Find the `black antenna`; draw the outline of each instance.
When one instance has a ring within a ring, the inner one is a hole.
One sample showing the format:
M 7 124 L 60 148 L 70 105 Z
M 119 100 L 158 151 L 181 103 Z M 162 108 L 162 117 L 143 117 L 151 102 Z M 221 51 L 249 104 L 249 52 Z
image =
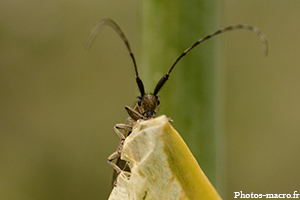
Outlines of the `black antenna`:
M 160 90 L 164 84 L 168 79 L 170 74 L 176 65 L 181 59 L 183 57 L 190 51 L 198 45 L 206 40 L 207 40 L 217 35 L 228 31 L 240 29 L 244 29 L 249 30 L 257 34 L 260 38 L 264 46 L 264 52 L 266 56 L 268 52 L 268 44 L 265 36 L 264 35 L 258 28 L 246 25 L 236 25 L 234 26 L 230 26 L 223 29 L 217 31 L 201 39 L 200 39 L 190 47 L 183 52 L 175 61 L 173 65 L 171 67 L 167 74 L 163 76 L 157 84 L 155 89 L 154 91 L 154 95 L 158 95 L 157 94 Z
M 129 42 L 124 33 L 118 25 L 112 19 L 108 18 L 101 20 L 93 29 L 90 34 L 86 42 L 85 47 L 89 50 L 94 40 L 101 30 L 103 26 L 107 25 L 113 28 L 118 34 L 124 42 L 128 50 L 133 62 L 136 76 L 136 81 L 138 85 L 141 95 L 142 96 L 144 96 L 145 95 L 144 86 L 139 76 L 136 63 L 135 58 L 131 50 Z

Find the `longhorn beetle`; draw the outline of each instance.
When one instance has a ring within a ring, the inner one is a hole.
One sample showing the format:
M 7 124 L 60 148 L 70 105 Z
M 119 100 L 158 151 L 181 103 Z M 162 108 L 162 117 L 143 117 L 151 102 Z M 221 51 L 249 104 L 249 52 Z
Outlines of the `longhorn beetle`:
M 129 168 L 125 161 L 120 159 L 121 153 L 125 139 L 131 134 L 133 123 L 139 119 L 147 120 L 155 117 L 160 103 L 157 94 L 168 79 L 172 71 L 178 62 L 190 51 L 195 47 L 204 41 L 209 39 L 217 35 L 228 31 L 240 29 L 244 29 L 249 30 L 257 34 L 260 38 L 264 46 L 264 51 L 267 56 L 268 46 L 267 41 L 264 35 L 258 28 L 251 26 L 241 24 L 233 26 L 229 26 L 223 29 L 217 31 L 197 41 L 190 47 L 183 52 L 175 61 L 169 70 L 167 74 L 162 77 L 157 84 L 155 88 L 153 93 L 149 94 L 145 94 L 144 86 L 142 81 L 139 76 L 138 72 L 135 58 L 128 41 L 125 35 L 119 26 L 111 19 L 107 18 L 102 20 L 95 26 L 87 40 L 86 44 L 86 48 L 89 49 L 92 43 L 103 26 L 107 25 L 114 29 L 122 39 L 126 46 L 132 60 L 135 72 L 135 77 L 140 93 L 140 95 L 134 108 L 133 109 L 127 106 L 125 108 L 129 116 L 126 120 L 124 124 L 117 124 L 114 126 L 114 130 L 121 140 L 118 148 L 116 152 L 112 153 L 108 158 L 108 163 L 115 169 L 112 181 L 115 187 L 116 185 L 116 179 L 118 175 L 123 170 L 130 172 Z M 116 163 L 111 162 L 116 159 L 117 159 Z M 172 121 L 171 117 L 168 121 Z

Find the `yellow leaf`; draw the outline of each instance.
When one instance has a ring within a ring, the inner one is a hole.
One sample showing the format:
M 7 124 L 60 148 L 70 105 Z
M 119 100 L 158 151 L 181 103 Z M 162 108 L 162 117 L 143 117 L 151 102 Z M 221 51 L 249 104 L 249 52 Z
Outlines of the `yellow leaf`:
M 192 200 L 199 200 L 203 199 L 208 200 L 216 200 L 221 199 L 217 192 L 211 184 L 201 169 L 187 146 L 178 133 L 170 124 L 167 117 L 165 115 L 145 121 L 141 120 L 136 123 L 130 136 L 126 138 L 121 156 L 122 159 L 127 161 L 131 169 L 131 173 L 123 172 L 118 176 L 117 183 L 110 195 L 109 200 L 138 200 L 142 199 L 149 200 L 183 200 L 187 199 Z

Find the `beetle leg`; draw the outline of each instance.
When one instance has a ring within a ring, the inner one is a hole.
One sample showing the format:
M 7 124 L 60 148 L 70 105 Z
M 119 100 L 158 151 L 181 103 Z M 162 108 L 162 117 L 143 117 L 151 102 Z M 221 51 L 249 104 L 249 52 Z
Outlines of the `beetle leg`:
M 118 130 L 119 126 L 118 125 L 120 124 L 117 124 L 114 126 L 114 130 L 117 135 L 118 135 L 121 140 L 125 140 L 125 136 L 122 134 L 124 133 L 122 133 Z
M 122 169 L 119 167 L 121 166 L 120 163 L 126 161 L 120 160 L 120 158 L 121 152 L 126 138 L 131 131 L 132 130 L 132 126 L 131 125 L 123 124 L 117 124 L 114 126 L 114 130 L 116 134 L 117 134 L 121 141 L 120 142 L 118 149 L 108 157 L 108 161 L 106 162 L 112 166 L 114 170 L 113 181 L 113 186 L 116 187 L 117 181 L 116 177 L 120 174 L 122 170 L 124 170 L 126 166 Z M 117 159 L 116 163 L 115 163 L 112 161 L 116 159 Z M 121 131 L 122 129 L 124 131 Z M 121 130 L 119 130 L 120 128 Z
M 122 124 L 117 124 L 114 126 L 114 130 L 119 137 L 121 141 L 120 140 L 120 144 L 116 152 L 112 153 L 108 158 L 108 162 L 115 170 L 118 174 L 122 171 L 121 170 L 116 164 L 112 162 L 113 160 L 119 158 L 121 154 L 121 150 L 122 150 L 125 139 L 125 136 L 117 129 L 124 129 L 130 131 L 132 130 L 132 127 L 128 125 Z
M 117 151 L 113 153 L 108 157 L 108 162 L 107 160 L 108 164 L 109 164 L 113 167 L 115 171 L 114 173 L 118 174 L 115 176 L 117 177 L 121 172 L 122 170 L 120 169 L 118 165 L 112 162 L 115 159 L 120 157 L 120 153 Z M 113 186 L 116 187 L 117 181 L 116 177 L 115 179 L 113 181 Z
M 125 106 L 125 108 L 131 118 L 136 121 L 136 120 L 141 119 L 147 119 L 145 117 L 133 109 L 127 106 Z
M 114 168 L 118 175 L 119 173 L 120 175 L 121 170 L 116 164 L 112 162 L 113 160 L 120 157 L 120 155 L 118 151 L 117 151 L 113 153 L 108 157 L 108 161 L 107 162 Z
M 124 124 L 116 124 L 115 127 L 119 129 L 122 129 L 130 131 L 132 130 L 132 126 Z

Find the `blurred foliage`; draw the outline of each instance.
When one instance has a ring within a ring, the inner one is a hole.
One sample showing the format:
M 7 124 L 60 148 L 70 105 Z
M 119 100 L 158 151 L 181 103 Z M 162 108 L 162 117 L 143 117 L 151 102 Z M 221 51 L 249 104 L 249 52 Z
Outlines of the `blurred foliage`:
M 217 93 L 217 74 L 221 67 L 215 52 L 217 52 L 215 42 L 216 40 L 204 43 L 195 48 L 179 61 L 171 74 L 169 79 L 159 93 L 161 103 L 159 114 L 165 114 L 174 119 L 173 125 L 181 134 L 211 182 L 216 185 L 216 166 L 217 160 L 216 145 L 216 136 L 221 133 L 217 131 L 218 123 L 216 119 L 218 114 L 216 98 L 220 98 Z M 142 10 L 141 36 L 142 38 L 141 47 L 143 76 L 146 81 L 146 85 L 153 89 L 162 76 L 166 74 L 174 62 L 182 53 L 199 39 L 209 34 L 217 29 L 220 2 L 212 1 L 207 5 L 205 1 L 193 0 L 176 0 L 174 1 L 143 1 Z

